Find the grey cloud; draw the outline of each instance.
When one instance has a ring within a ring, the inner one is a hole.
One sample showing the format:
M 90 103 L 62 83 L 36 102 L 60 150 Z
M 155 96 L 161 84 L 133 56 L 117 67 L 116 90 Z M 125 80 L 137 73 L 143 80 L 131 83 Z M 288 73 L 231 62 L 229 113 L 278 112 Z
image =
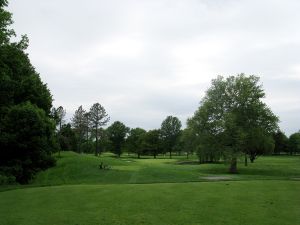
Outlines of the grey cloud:
M 288 134 L 300 129 L 299 89 L 300 71 L 300 60 L 298 55 L 300 48 L 300 30 L 299 1 L 249 0 L 213 0 L 192 0 L 186 1 L 156 0 L 150 1 L 130 0 L 126 1 L 120 0 L 105 1 L 93 0 L 82 1 L 76 0 L 62 0 L 44 1 L 36 0 L 18 1 L 10 1 L 9 10 L 13 13 L 15 22 L 13 26 L 18 34 L 28 34 L 30 41 L 28 52 L 33 64 L 49 87 L 54 97 L 56 106 L 61 105 L 66 107 L 69 119 L 78 106 L 82 105 L 87 109 L 95 102 L 99 102 L 105 106 L 113 121 L 121 120 L 131 127 L 157 128 L 165 117 L 171 114 L 179 117 L 184 125 L 187 117 L 193 114 L 210 83 L 210 80 L 218 75 L 235 75 L 242 72 L 261 76 L 267 95 L 266 102 L 281 119 L 281 128 Z

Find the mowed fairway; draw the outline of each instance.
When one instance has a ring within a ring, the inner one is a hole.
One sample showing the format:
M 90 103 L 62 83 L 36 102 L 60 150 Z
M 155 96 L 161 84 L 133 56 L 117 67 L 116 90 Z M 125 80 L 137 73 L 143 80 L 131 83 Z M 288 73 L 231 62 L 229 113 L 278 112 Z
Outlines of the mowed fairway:
M 40 173 L 37 178 L 31 185 L 1 188 L 0 197 L 0 225 L 22 225 L 59 225 L 126 224 L 130 225 L 137 224 L 201 224 L 205 225 L 216 224 L 245 225 L 262 224 L 279 225 L 300 224 L 300 158 L 284 156 L 262 157 L 246 168 L 240 164 L 240 174 L 234 175 L 227 174 L 227 166 L 222 164 L 199 165 L 187 162 L 179 163 L 185 158 L 171 159 L 143 159 L 139 160 L 128 157 L 118 159 L 108 156 L 98 158 L 91 155 L 80 155 L 66 151 L 56 167 Z M 98 166 L 101 161 L 113 167 L 107 171 L 99 170 Z M 217 180 L 218 177 L 229 180 Z M 212 176 L 216 178 L 211 181 Z

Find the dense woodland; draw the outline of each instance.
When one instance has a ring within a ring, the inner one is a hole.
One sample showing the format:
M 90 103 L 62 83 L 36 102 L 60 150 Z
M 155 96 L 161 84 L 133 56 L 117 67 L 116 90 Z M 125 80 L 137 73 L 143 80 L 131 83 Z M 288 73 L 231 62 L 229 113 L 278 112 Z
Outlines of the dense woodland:
M 241 74 L 225 78 L 220 76 L 213 80 L 194 115 L 188 119 L 186 128 L 182 129 L 182 122 L 175 116 L 169 116 L 162 121 L 161 126 L 154 130 L 146 130 L 142 128 L 130 128 L 119 121 L 110 121 L 109 112 L 99 103 L 93 104 L 90 109 L 85 109 L 81 106 L 76 110 L 70 123 L 65 120 L 66 111 L 63 106 L 53 107 L 53 98 L 46 84 L 42 82 L 38 73 L 30 61 L 25 51 L 28 46 L 28 38 L 24 35 L 18 43 L 11 40 L 16 35 L 10 27 L 12 23 L 11 14 L 5 10 L 7 0 L 0 0 L 0 183 L 28 183 L 38 171 L 43 170 L 55 165 L 54 153 L 60 156 L 60 151 L 69 150 L 81 153 L 91 153 L 98 156 L 107 151 L 112 152 L 118 157 L 125 153 L 134 153 L 138 159 L 144 155 L 150 155 L 155 158 L 161 154 L 167 155 L 171 158 L 174 154 L 182 155 L 197 154 L 200 163 L 210 163 L 222 161 L 229 163 L 229 172 L 237 173 L 237 159 L 244 158 L 246 166 L 249 159 L 252 163 L 259 155 L 270 154 L 300 154 L 300 132 L 295 133 L 288 137 L 280 130 L 278 125 L 279 119 L 263 101 L 265 94 L 257 76 Z

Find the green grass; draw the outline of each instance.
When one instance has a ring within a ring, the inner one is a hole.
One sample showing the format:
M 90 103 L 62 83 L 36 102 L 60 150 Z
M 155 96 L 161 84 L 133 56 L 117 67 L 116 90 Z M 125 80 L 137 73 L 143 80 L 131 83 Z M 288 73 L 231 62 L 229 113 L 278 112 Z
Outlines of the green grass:
M 300 224 L 300 156 L 275 156 L 261 157 L 247 167 L 239 163 L 239 174 L 233 175 L 227 173 L 228 165 L 222 164 L 205 164 L 185 163 L 186 159 L 182 157 L 177 157 L 170 159 L 162 157 L 158 159 L 146 158 L 139 160 L 133 157 L 116 158 L 109 154 L 98 157 L 70 152 L 63 152 L 58 161 L 57 166 L 40 173 L 30 185 L 4 187 L 0 188 L 0 225 L 53 225 L 99 225 L 122 224 L 126 225 L 143 224 L 170 224 L 174 225 L 191 224 L 216 225 L 220 224 L 243 225 L 263 224 L 279 225 Z M 101 170 L 97 167 L 102 161 L 113 168 L 109 170 Z M 231 180 L 215 182 L 207 179 L 214 177 L 227 178 Z
M 227 182 L 178 183 L 168 184 L 135 184 L 113 185 L 69 185 L 50 187 L 44 187 L 21 189 L 0 193 L 1 205 L 0 211 L 1 225 L 13 225 L 17 224 L 28 225 L 40 224 L 51 225 L 63 225 L 70 224 L 74 225 L 99 224 L 128 224 L 132 225 L 139 224 L 151 224 L 155 225 L 166 224 L 185 224 L 222 225 L 226 224 L 235 225 L 251 225 L 255 224 L 264 225 L 294 225 L 300 223 L 300 186 L 298 181 L 232 181 Z
M 233 175 L 228 173 L 228 165 L 224 164 L 191 164 L 179 163 L 187 160 L 183 157 L 178 157 L 174 159 L 163 158 L 155 159 L 150 158 L 140 159 L 129 157 L 116 158 L 109 154 L 100 157 L 96 157 L 92 155 L 80 154 L 69 152 L 64 152 L 58 162 L 57 166 L 39 174 L 33 183 L 35 185 L 42 186 L 68 184 L 105 184 L 128 183 L 159 183 L 182 182 L 195 182 L 205 180 L 206 177 L 217 176 L 226 176 L 231 179 L 236 180 L 279 179 L 291 179 L 295 177 L 300 177 L 300 157 L 282 156 L 259 157 L 252 165 L 250 162 L 247 168 L 241 163 L 238 165 L 239 169 L 239 174 Z M 98 166 L 101 162 L 111 166 L 112 170 L 99 170 Z

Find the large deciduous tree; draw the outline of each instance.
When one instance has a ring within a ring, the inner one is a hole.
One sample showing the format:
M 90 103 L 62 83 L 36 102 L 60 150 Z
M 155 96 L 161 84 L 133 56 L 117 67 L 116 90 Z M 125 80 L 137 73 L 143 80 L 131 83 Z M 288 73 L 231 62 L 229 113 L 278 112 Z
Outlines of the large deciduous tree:
M 249 155 L 253 159 L 266 151 L 272 151 L 273 144 L 271 140 L 272 134 L 278 130 L 278 118 L 274 115 L 270 109 L 262 100 L 265 96 L 264 90 L 259 83 L 259 78 L 255 76 L 248 76 L 241 74 L 236 76 L 231 76 L 227 78 L 220 76 L 212 81 L 211 87 L 207 91 L 205 96 L 202 100 L 200 106 L 188 123 L 188 127 L 194 131 L 199 140 L 199 149 L 204 152 L 204 155 L 212 154 L 212 157 L 219 157 L 222 155 L 230 160 L 230 172 L 237 173 L 237 157 L 242 153 Z
M 122 148 L 125 142 L 125 138 L 128 132 L 129 132 L 129 128 L 125 126 L 122 122 L 118 121 L 115 122 L 107 128 L 107 131 L 108 137 L 111 143 L 111 149 L 113 153 L 120 157 L 122 153 Z
M 92 126 L 95 131 L 96 144 L 95 151 L 95 155 L 98 155 L 100 151 L 99 150 L 99 145 L 98 141 L 99 137 L 99 128 L 107 124 L 110 119 L 104 108 L 101 104 L 97 103 L 95 103 L 90 109 L 89 113 L 90 121 Z
M 177 117 L 169 116 L 162 122 L 160 131 L 162 139 L 163 145 L 169 153 L 170 158 L 172 158 L 172 153 L 174 146 L 175 146 L 179 136 L 180 134 L 181 125 L 182 126 L 180 121 Z
M 11 42 L 11 39 L 15 32 L 8 26 L 12 24 L 11 14 L 4 9 L 7 5 L 7 0 L 0 0 L 0 175 L 5 176 L 10 176 L 18 182 L 23 183 L 27 183 L 34 175 L 38 171 L 46 168 L 54 164 L 55 160 L 51 157 L 51 153 L 54 147 L 54 139 L 53 137 L 55 125 L 50 118 L 50 110 L 52 106 L 52 97 L 46 85 L 41 80 L 39 75 L 31 64 L 28 56 L 25 52 L 28 45 L 28 38 L 24 35 L 19 42 Z

